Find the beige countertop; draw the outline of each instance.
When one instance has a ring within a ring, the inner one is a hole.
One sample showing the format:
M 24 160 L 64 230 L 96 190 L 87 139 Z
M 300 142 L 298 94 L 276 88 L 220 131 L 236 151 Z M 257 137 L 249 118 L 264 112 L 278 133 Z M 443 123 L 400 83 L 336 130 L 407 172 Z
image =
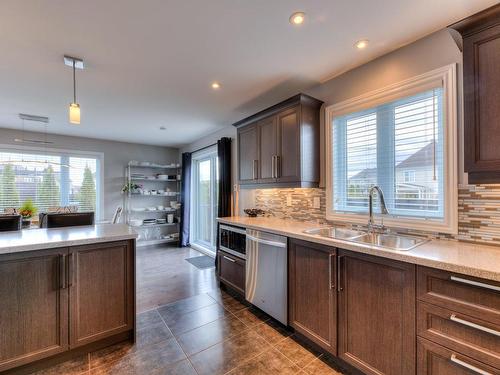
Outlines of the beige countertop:
M 408 251 L 398 251 L 382 249 L 371 245 L 355 243 L 350 241 L 332 239 L 303 233 L 304 230 L 325 226 L 319 224 L 302 222 L 293 220 L 261 217 L 254 218 L 239 216 L 218 218 L 219 222 L 232 225 L 269 232 L 293 238 L 319 243 L 353 251 L 435 268 L 491 280 L 500 281 L 500 247 L 475 244 L 450 240 L 434 240 L 427 242 Z
M 93 226 L 87 226 L 71 227 L 48 229 L 32 229 L 13 232 L 0 232 L 0 254 L 6 254 L 61 247 L 73 246 L 113 241 L 133 239 L 137 238 L 137 234 L 128 226 L 124 224 L 98 224 Z

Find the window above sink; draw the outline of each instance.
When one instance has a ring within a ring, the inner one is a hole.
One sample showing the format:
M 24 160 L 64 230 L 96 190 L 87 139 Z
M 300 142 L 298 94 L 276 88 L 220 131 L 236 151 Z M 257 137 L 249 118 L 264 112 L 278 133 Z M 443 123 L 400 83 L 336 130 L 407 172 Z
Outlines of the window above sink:
M 326 112 L 327 138 L 327 219 L 366 224 L 367 220 L 369 189 L 376 184 L 383 190 L 389 214 L 384 216 L 384 223 L 389 226 L 447 233 L 457 233 L 457 221 L 456 78 L 456 65 L 450 65 L 377 91 L 327 107 Z M 376 203 L 374 212 L 380 212 Z

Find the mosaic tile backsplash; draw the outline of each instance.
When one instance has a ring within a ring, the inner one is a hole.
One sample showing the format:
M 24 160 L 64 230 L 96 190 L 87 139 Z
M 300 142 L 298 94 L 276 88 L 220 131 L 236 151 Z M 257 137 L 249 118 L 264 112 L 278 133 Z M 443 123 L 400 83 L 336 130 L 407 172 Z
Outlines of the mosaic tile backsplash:
M 471 242 L 494 244 L 500 244 L 500 185 L 460 185 L 459 192 L 458 210 L 459 214 L 459 233 L 454 236 L 445 234 L 433 233 L 435 237 L 454 239 Z M 329 223 L 325 217 L 325 208 L 326 204 L 325 189 L 256 189 L 255 194 L 255 207 L 266 211 L 266 215 L 281 218 L 286 218 L 323 224 Z M 320 203 L 319 208 L 314 208 L 314 198 L 319 199 Z

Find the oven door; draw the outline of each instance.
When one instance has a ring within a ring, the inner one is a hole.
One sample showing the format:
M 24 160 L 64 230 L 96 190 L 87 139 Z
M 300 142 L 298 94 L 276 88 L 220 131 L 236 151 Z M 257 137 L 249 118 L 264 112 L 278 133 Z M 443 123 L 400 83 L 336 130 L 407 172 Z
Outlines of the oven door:
M 224 225 L 219 225 L 219 248 L 224 251 L 235 256 L 245 259 L 246 257 L 246 233 L 245 229 Z

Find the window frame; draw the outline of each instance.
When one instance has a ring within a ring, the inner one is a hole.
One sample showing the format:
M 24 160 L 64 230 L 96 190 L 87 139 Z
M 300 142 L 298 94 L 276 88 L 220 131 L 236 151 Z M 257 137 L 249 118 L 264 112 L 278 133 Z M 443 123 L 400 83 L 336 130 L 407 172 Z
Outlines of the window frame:
M 99 177 L 99 179 L 96 183 L 96 203 L 95 220 L 98 221 L 103 220 L 104 210 L 104 153 L 100 152 L 75 150 L 44 147 L 29 146 L 23 145 L 0 144 L 0 152 L 11 152 L 46 155 L 57 156 L 91 158 L 98 160 L 96 173 Z
M 342 212 L 334 211 L 334 194 L 333 151 L 335 147 L 333 137 L 333 118 L 340 116 L 365 110 L 431 89 L 439 86 L 443 88 L 443 163 L 444 175 L 443 219 L 383 215 L 384 224 L 390 227 L 456 234 L 458 230 L 458 171 L 457 136 L 457 68 L 455 63 L 434 70 L 365 94 L 325 107 L 325 141 L 326 215 L 327 220 L 336 221 L 346 221 L 356 224 L 367 224 L 368 213 Z M 381 216 L 377 212 L 375 216 Z

